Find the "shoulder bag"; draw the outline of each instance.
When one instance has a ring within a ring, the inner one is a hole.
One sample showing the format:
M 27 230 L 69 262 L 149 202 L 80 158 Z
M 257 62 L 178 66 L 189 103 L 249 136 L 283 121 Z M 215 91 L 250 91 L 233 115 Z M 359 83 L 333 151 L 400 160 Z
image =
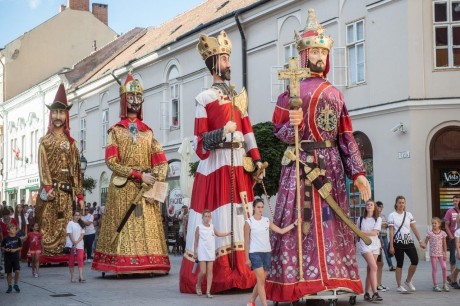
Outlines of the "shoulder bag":
M 398 234 L 402 227 L 405 221 L 406 216 L 406 212 L 404 212 L 404 216 L 401 224 L 397 231 L 393 236 L 393 243 L 394 245 L 394 240 L 397 234 Z M 389 250 L 390 250 L 391 243 L 388 244 L 388 249 L 387 251 L 388 255 L 390 258 L 394 256 L 394 254 L 391 254 Z

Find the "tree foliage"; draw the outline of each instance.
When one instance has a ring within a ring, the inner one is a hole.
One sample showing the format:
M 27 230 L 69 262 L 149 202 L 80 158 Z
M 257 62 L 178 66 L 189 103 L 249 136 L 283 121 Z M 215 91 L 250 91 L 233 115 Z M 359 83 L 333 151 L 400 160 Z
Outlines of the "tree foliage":
M 262 160 L 269 162 L 269 167 L 266 171 L 266 175 L 264 179 L 265 187 L 269 196 L 273 196 L 278 192 L 279 180 L 281 169 L 281 160 L 286 149 L 287 145 L 279 140 L 273 133 L 273 126 L 272 122 L 263 122 L 254 125 L 253 130 Z M 257 184 L 254 188 L 254 193 L 259 196 L 264 194 L 263 189 L 261 184 Z
M 86 190 L 92 193 L 92 191 L 96 186 L 97 181 L 90 176 L 84 176 L 82 184 L 84 190 Z
M 272 122 L 264 122 L 253 125 L 253 130 L 259 150 L 263 162 L 266 161 L 269 163 L 269 167 L 266 171 L 266 175 L 264 179 L 264 184 L 268 195 L 271 196 L 275 195 L 278 191 L 279 182 L 279 178 L 281 170 L 281 160 L 287 145 L 276 138 L 273 132 L 273 126 Z M 195 176 L 199 161 L 190 163 L 190 176 Z M 256 184 L 254 191 L 255 195 L 260 196 L 265 193 L 264 192 L 261 184 Z

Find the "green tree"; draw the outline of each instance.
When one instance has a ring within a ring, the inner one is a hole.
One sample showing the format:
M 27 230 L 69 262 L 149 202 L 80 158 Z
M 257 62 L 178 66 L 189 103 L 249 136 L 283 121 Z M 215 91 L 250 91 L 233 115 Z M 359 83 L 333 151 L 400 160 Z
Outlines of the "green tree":
M 281 169 L 281 160 L 286 149 L 287 145 L 279 140 L 273 133 L 273 126 L 272 122 L 263 122 L 254 125 L 253 130 L 262 161 L 267 161 L 270 167 L 266 170 L 266 174 L 264 179 L 264 183 L 268 196 L 272 196 L 278 193 L 279 180 Z M 260 196 L 265 193 L 264 192 L 261 184 L 256 184 L 254 191 L 255 195 Z
M 96 186 L 97 181 L 90 176 L 84 176 L 82 184 L 84 190 L 86 190 L 92 193 L 92 191 Z

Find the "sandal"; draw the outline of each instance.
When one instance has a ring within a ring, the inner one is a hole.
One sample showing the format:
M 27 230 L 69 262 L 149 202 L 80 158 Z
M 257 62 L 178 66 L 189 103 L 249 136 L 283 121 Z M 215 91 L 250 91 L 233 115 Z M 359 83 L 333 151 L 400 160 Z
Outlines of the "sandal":
M 207 298 L 212 298 L 214 297 L 210 294 L 212 293 L 207 292 L 206 295 Z
M 87 281 L 84 279 L 79 278 L 79 282 L 81 283 L 85 283 Z
M 203 295 L 202 294 L 201 287 L 198 285 L 196 285 L 196 294 L 199 296 Z

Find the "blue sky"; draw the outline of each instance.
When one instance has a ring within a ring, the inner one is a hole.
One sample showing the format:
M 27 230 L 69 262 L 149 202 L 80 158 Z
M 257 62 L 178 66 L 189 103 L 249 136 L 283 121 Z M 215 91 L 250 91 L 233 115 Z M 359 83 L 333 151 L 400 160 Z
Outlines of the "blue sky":
M 105 4 L 109 5 L 109 26 L 119 34 L 124 33 L 137 26 L 143 27 L 159 25 L 173 18 L 179 14 L 192 8 L 206 0 L 97 0 L 90 0 L 90 9 L 93 2 Z M 58 13 L 58 9 L 61 4 L 67 5 L 67 0 L 0 0 L 0 49 L 24 33 L 32 29 Z

